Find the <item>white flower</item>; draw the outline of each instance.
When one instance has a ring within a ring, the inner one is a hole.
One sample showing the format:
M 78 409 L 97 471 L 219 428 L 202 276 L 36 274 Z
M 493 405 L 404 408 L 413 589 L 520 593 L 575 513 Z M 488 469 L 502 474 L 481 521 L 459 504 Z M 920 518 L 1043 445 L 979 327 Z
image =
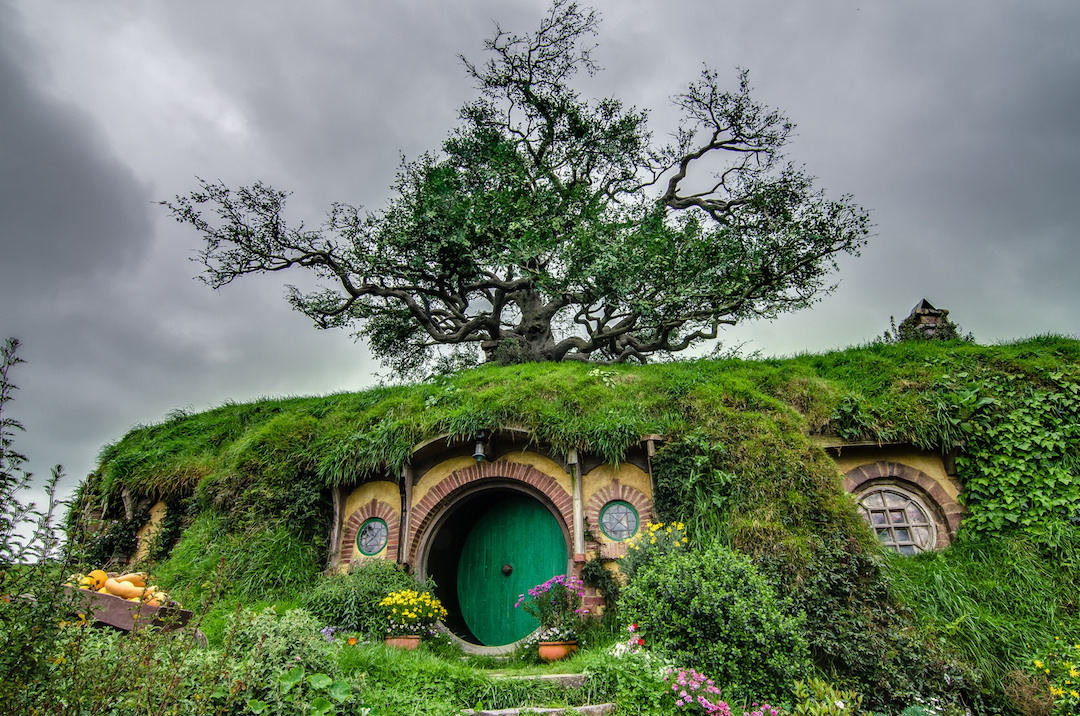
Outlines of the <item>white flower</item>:
M 843 701 L 839 699 L 835 701 L 835 704 L 837 708 L 842 710 L 846 708 L 844 703 Z

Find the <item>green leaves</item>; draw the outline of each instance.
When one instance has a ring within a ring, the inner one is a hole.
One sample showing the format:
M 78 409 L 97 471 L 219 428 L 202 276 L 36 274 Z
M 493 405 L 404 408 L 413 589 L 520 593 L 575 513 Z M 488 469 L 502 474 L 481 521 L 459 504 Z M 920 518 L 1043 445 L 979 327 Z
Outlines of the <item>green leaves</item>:
M 304 679 L 304 668 L 301 666 L 296 666 L 289 670 L 280 674 L 277 679 L 279 688 L 282 694 L 287 694 L 298 684 Z
M 997 377 L 984 379 L 979 385 L 956 392 L 961 426 L 969 436 L 968 447 L 956 463 L 965 484 L 964 500 L 971 512 L 965 519 L 966 527 L 981 533 L 1016 527 L 1052 541 L 1058 522 L 1080 520 L 1080 460 L 1076 458 L 1080 443 L 1080 386 L 1059 371 L 1048 375 L 1053 387 L 1048 389 Z
M 402 163 L 384 210 L 363 214 L 359 208 L 335 203 L 319 229 L 287 225 L 283 219 L 287 194 L 260 183 L 235 189 L 201 180 L 198 190 L 163 203 L 178 222 L 192 226 L 202 237 L 203 280 L 216 289 L 243 275 L 295 269 L 312 273 L 321 284 L 307 292 L 289 287 L 288 301 L 322 328 L 352 327 L 384 363 L 404 375 L 418 375 L 442 348 L 480 344 L 488 361 L 513 348 L 522 361 L 594 360 L 646 362 L 651 356 L 675 353 L 716 337 L 721 326 L 802 308 L 831 288 L 828 281 L 837 253 L 857 254 L 869 233 L 869 215 L 847 196 L 828 200 L 807 172 L 783 161 L 783 150 L 794 125 L 780 112 L 753 100 L 747 72 L 739 71 L 736 90 L 721 90 L 717 73 L 707 69 L 673 100 L 684 116 L 669 145 L 654 144 L 647 113 L 612 98 L 587 99 L 567 83 L 579 70 L 598 71 L 590 56 L 599 19 L 572 1 L 556 0 L 536 31 L 520 35 L 499 30 L 486 44 L 487 63 L 464 62 L 480 93 L 460 109 L 460 122 L 438 150 Z
M 692 550 L 681 550 L 660 554 L 636 571 L 624 589 L 620 609 L 663 651 L 677 662 L 706 672 L 744 699 L 785 693 L 792 679 L 802 674 L 808 665 L 806 640 L 800 631 L 802 617 L 796 615 L 789 599 L 779 595 L 748 558 L 722 546 L 711 544 Z
M 302 689 L 305 682 L 305 670 L 303 666 L 296 666 L 278 675 L 277 682 L 280 695 L 286 696 L 292 693 L 294 702 L 298 704 L 306 703 L 309 708 L 306 712 L 316 716 L 325 716 L 335 711 L 335 702 L 341 704 L 350 699 L 352 688 L 348 681 L 336 680 L 321 672 L 306 676 L 307 690 Z M 256 699 L 247 701 L 248 709 L 259 715 L 270 706 Z

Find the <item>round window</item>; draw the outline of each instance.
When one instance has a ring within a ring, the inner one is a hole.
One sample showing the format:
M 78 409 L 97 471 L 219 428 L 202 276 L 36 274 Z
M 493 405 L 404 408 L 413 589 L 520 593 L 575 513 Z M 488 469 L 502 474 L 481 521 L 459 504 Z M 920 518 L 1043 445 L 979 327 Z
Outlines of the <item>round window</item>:
M 636 510 L 628 503 L 621 501 L 613 501 L 604 506 L 601 512 L 600 521 L 603 533 L 612 540 L 623 541 L 632 537 L 638 532 L 639 520 Z
M 357 535 L 357 545 L 362 554 L 369 556 L 377 554 L 383 550 L 387 543 L 389 531 L 386 522 L 379 518 L 370 518 L 363 523 Z
M 909 555 L 932 550 L 936 544 L 937 535 L 936 526 L 927 507 L 913 494 L 894 485 L 885 485 L 871 488 L 858 497 L 859 514 L 870 524 L 883 544 L 901 554 Z

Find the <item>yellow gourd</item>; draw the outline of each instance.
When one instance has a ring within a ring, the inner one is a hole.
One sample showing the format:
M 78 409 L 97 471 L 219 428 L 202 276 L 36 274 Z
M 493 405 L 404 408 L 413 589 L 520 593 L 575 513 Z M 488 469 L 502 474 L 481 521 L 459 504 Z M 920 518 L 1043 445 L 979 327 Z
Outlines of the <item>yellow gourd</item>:
M 119 582 L 128 582 L 137 587 L 142 588 L 147 586 L 146 582 L 147 574 L 139 572 L 140 573 L 132 573 L 121 575 L 115 578 Z
M 105 583 L 105 587 L 110 593 L 127 599 L 133 597 L 137 598 L 142 596 L 143 590 L 129 582 L 121 581 L 112 578 L 108 578 Z

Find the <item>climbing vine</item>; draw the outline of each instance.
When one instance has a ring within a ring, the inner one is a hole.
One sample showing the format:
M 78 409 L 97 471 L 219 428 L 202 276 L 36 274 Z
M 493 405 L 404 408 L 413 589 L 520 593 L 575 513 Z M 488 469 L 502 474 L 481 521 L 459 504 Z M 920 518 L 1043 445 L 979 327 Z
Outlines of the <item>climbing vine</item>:
M 1043 385 L 1037 386 L 1014 375 L 989 376 L 959 393 L 955 419 L 966 436 L 965 450 L 956 462 L 965 487 L 965 501 L 971 513 L 965 518 L 965 528 L 978 532 L 989 532 L 1014 527 L 1052 540 L 1056 528 L 1067 522 L 1080 522 L 1080 383 L 1063 372 L 1051 372 Z

